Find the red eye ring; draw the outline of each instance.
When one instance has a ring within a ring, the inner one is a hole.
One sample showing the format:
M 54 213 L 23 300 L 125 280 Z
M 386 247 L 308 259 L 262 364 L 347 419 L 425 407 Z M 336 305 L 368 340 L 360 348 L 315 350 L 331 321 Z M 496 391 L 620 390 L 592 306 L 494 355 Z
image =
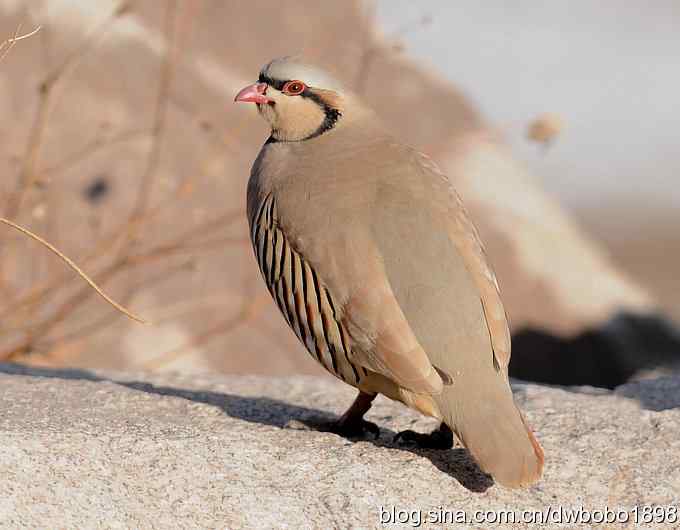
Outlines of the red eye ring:
M 287 95 L 293 96 L 301 94 L 307 87 L 302 81 L 294 80 L 286 82 L 282 89 L 282 92 Z

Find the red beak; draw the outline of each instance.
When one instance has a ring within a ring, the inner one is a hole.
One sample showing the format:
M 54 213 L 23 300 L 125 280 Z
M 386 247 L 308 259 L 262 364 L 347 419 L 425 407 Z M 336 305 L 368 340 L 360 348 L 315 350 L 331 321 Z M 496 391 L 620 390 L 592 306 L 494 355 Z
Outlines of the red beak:
M 261 104 L 265 104 L 271 102 L 272 100 L 264 95 L 268 85 L 265 83 L 255 83 L 255 84 L 247 86 L 238 92 L 234 100 L 236 102 L 249 102 Z

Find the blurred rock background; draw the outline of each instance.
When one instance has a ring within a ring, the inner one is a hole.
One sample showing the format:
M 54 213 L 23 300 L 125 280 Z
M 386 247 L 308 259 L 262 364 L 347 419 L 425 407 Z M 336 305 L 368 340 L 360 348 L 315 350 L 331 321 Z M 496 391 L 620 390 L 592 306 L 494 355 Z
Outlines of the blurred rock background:
M 432 155 L 450 175 L 478 224 L 497 272 L 514 332 L 536 331 L 566 341 L 607 325 L 619 314 L 680 316 L 680 284 L 675 276 L 680 266 L 680 194 L 675 186 L 680 160 L 677 148 L 680 8 L 670 1 L 649 5 L 639 1 L 543 5 L 536 2 L 501 3 L 445 2 L 296 2 L 196 0 L 29 0 L 0 0 L 1 38 L 41 25 L 40 33 L 17 44 L 0 64 L 0 162 L 3 168 L 0 190 L 2 214 L 47 238 L 77 262 L 110 293 L 156 324 L 145 328 L 113 312 L 51 254 L 5 227 L 0 235 L 0 359 L 42 365 L 269 374 L 320 373 L 282 321 L 259 279 L 245 229 L 244 202 L 249 168 L 268 132 L 253 109 L 231 104 L 235 92 L 255 77 L 261 65 L 273 57 L 299 52 L 335 71 L 344 81 L 371 102 L 396 134 Z M 600 352 L 597 340 L 579 352 L 595 358 Z M 672 339 L 664 349 L 680 356 Z M 559 355 L 559 348 L 545 348 L 547 355 Z

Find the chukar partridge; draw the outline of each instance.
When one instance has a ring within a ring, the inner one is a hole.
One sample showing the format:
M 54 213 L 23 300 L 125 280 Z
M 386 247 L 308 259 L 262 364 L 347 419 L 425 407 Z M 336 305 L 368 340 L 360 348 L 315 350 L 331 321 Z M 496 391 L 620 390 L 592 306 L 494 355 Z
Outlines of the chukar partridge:
M 544 461 L 542 449 L 513 400 L 507 374 L 510 355 L 510 335 L 496 280 L 487 261 L 478 234 L 450 183 L 429 158 L 396 140 L 379 122 L 375 114 L 328 74 L 289 57 L 272 61 L 261 70 L 258 82 L 241 90 L 234 100 L 254 103 L 271 126 L 271 134 L 254 162 L 248 187 L 247 208 L 252 243 L 263 278 L 282 315 L 311 355 L 330 373 L 359 390 L 358 398 L 336 424 L 338 433 L 359 434 L 373 425 L 362 419 L 378 392 L 443 422 L 431 437 L 407 431 L 403 436 L 417 442 L 452 446 L 452 430 L 480 465 L 501 484 L 512 487 L 529 485 L 540 478 Z

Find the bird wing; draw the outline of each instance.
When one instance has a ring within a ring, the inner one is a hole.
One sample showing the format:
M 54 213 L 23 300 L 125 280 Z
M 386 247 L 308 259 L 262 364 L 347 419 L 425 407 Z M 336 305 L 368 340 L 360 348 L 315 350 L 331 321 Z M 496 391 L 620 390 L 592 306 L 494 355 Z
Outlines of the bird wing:
M 473 369 L 477 364 L 489 362 L 497 372 L 502 371 L 506 378 L 510 354 L 510 334 L 495 275 L 488 264 L 480 238 L 463 205 L 447 179 L 433 162 L 419 152 L 408 150 L 408 159 L 379 181 L 371 224 L 374 241 L 395 299 L 417 340 L 427 353 L 431 363 L 448 374 L 455 381 L 456 375 Z
M 453 384 L 444 386 L 442 393 L 433 397 L 440 415 L 471 453 L 484 471 L 491 473 L 499 483 L 512 487 L 531 484 L 541 476 L 544 460 L 543 450 L 514 402 L 507 375 L 507 367 L 510 357 L 510 335 L 495 276 L 488 264 L 478 234 L 449 182 L 433 163 L 422 155 L 412 152 L 409 161 L 381 180 L 374 209 L 374 239 L 395 297 L 413 332 L 434 366 L 450 375 Z
M 380 258 L 370 244 L 366 244 L 362 258 L 364 265 L 361 275 L 362 281 L 356 284 L 344 307 L 344 324 L 353 340 L 352 357 L 357 363 L 368 369 L 386 376 L 400 386 L 417 393 L 438 394 L 443 390 L 442 374 L 432 365 L 428 356 L 417 339 L 409 323 L 397 301 L 389 283 Z
M 467 270 L 478 290 L 488 330 L 496 364 L 506 372 L 506 377 L 511 354 L 511 339 L 507 316 L 501 299 L 500 290 L 496 276 L 489 264 L 485 250 L 477 229 L 471 220 L 459 196 L 455 191 L 452 186 L 448 185 L 447 197 L 451 214 L 452 223 L 449 224 L 449 232 L 456 247 L 461 254 Z M 436 164 L 423 154 L 417 152 L 417 160 L 426 178 L 436 179 L 448 183 L 448 180 Z

